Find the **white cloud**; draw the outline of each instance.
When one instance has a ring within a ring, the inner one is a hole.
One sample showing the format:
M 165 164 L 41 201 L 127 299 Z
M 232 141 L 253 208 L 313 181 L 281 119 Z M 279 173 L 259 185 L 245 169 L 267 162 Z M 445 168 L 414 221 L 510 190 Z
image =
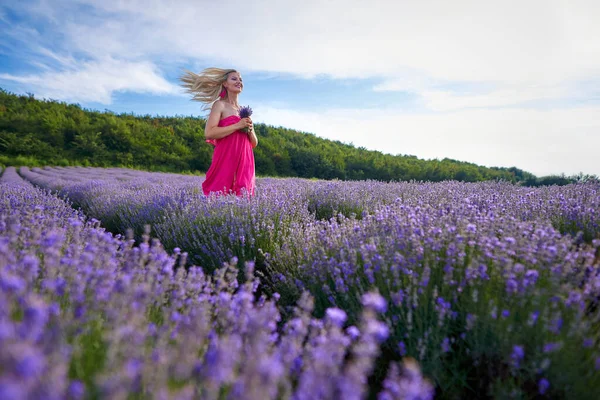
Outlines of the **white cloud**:
M 550 85 L 532 85 L 522 84 L 502 85 L 498 88 L 487 85 L 476 85 L 470 89 L 468 85 L 461 86 L 459 83 L 458 88 L 444 89 L 444 83 L 434 81 L 415 75 L 415 76 L 385 81 L 374 86 L 373 90 L 378 92 L 399 91 L 414 93 L 418 96 L 420 104 L 431 111 L 446 111 L 467 108 L 490 108 L 517 105 L 521 105 L 528 102 L 593 97 L 595 92 L 594 86 L 588 86 L 582 91 L 581 85 L 570 84 Z
M 254 107 L 255 121 L 314 133 L 319 136 L 393 154 L 415 155 L 420 158 L 433 159 L 451 158 L 487 166 L 511 167 L 515 166 L 538 175 L 586 173 L 600 175 L 600 165 L 597 161 L 597 150 L 600 146 L 600 121 L 597 117 L 600 113 L 600 106 L 583 108 L 545 111 L 512 109 L 494 110 L 477 109 L 431 114 L 410 115 L 398 113 L 352 109 L 320 112 L 299 112 L 259 105 Z
M 88 62 L 79 64 L 76 69 L 68 69 L 59 72 L 49 71 L 39 74 L 21 76 L 8 74 L 0 74 L 0 79 L 17 82 L 41 97 L 47 97 L 59 100 L 90 102 L 97 102 L 110 105 L 113 92 L 118 91 L 133 91 L 160 94 L 183 95 L 181 89 L 164 79 L 154 65 L 148 62 L 129 62 L 107 58 L 99 61 Z
M 56 52 L 44 47 L 39 47 L 35 49 L 42 57 L 48 58 L 55 61 L 61 65 L 62 67 L 74 70 L 78 68 L 81 63 L 71 55 L 65 55 L 57 54 Z
M 556 86 L 529 87 L 525 86 L 519 87 L 509 87 L 498 90 L 491 91 L 483 94 L 476 93 L 458 94 L 446 91 L 436 90 L 425 90 L 421 93 L 422 99 L 427 108 L 436 111 L 444 111 L 468 108 L 473 108 L 482 107 L 486 108 L 506 106 L 533 101 L 558 99 L 567 97 L 569 93 L 566 89 Z
M 514 0 L 492 2 L 427 0 L 419 2 L 382 0 L 367 3 L 357 0 L 308 0 L 301 2 L 274 0 L 256 0 L 251 3 L 239 0 L 204 1 L 184 0 L 173 3 L 166 0 L 97 1 L 93 0 L 40 0 L 30 9 L 62 28 L 69 51 L 83 53 L 93 59 L 106 56 L 136 62 L 147 60 L 177 66 L 203 65 L 207 62 L 239 68 L 242 72 L 253 71 L 289 73 L 304 77 L 323 74 L 338 78 L 355 77 L 379 77 L 385 81 L 373 89 L 377 91 L 406 91 L 418 94 L 424 105 L 434 110 L 447 110 L 465 107 L 492 107 L 573 96 L 572 82 L 600 79 L 600 25 L 600 3 L 589 0 L 530 0 L 525 2 Z M 478 82 L 488 86 L 489 90 L 459 95 L 444 84 Z M 82 16 L 75 13 L 82 5 L 88 11 Z
M 111 17 L 106 19 L 93 18 L 87 24 L 85 19 L 65 23 L 66 32 L 78 49 L 93 54 L 106 53 L 132 56 L 166 54 L 194 58 L 211 58 L 243 68 L 292 73 L 309 76 L 323 73 L 338 77 L 395 76 L 407 70 L 414 70 L 433 79 L 471 81 L 556 83 L 565 79 L 578 79 L 600 72 L 600 23 L 600 4 L 592 1 L 530 0 L 526 2 L 511 0 L 494 2 L 458 1 L 427 1 L 415 2 L 382 0 L 370 2 L 343 0 L 308 0 L 301 2 L 266 0 L 258 0 L 251 3 L 233 0 L 216 2 L 189 0 L 172 3 L 167 0 L 156 0 L 150 3 L 142 0 L 90 2 L 82 1 Z
M 251 3 L 239 0 L 204 1 L 184 0 L 173 3 L 168 0 L 103 0 L 38 0 L 28 4 L 30 12 L 54 25 L 64 34 L 64 46 L 70 52 L 87 54 L 90 59 L 105 57 L 130 61 L 151 60 L 155 62 L 184 66 L 208 61 L 241 69 L 294 74 L 307 77 L 324 74 L 334 77 L 381 77 L 387 81 L 374 90 L 404 90 L 419 93 L 426 90 L 425 100 L 434 106 L 458 99 L 438 93 L 431 83 L 462 82 L 486 82 L 495 84 L 495 93 L 477 93 L 486 97 L 467 101 L 485 105 L 510 102 L 507 93 L 515 85 L 553 87 L 567 81 L 598 79 L 600 72 L 600 27 L 600 3 L 590 0 L 508 0 L 495 2 L 426 0 L 420 2 L 381 0 L 366 3 L 358 0 L 306 0 L 301 2 L 274 0 L 256 0 Z

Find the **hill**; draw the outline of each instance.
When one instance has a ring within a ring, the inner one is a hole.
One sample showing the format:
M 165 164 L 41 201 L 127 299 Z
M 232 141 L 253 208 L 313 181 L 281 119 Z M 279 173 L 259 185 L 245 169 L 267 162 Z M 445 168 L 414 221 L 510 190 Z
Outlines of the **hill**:
M 76 165 L 105 167 L 114 166 L 159 171 L 203 173 L 209 168 L 213 149 L 204 139 L 205 119 L 192 116 L 163 117 L 146 115 L 118 114 L 108 111 L 101 112 L 83 109 L 80 105 L 50 100 L 40 100 L 31 95 L 15 95 L 0 88 L 0 165 L 26 165 L 33 166 L 50 165 L 63 166 Z M 254 124 L 260 143 L 255 150 L 256 170 L 258 176 L 272 176 L 351 180 L 371 179 L 385 181 L 431 181 L 454 180 L 470 182 L 499 179 L 531 185 L 544 182 L 532 174 L 516 168 L 490 168 L 446 158 L 442 160 L 424 160 L 411 155 L 389 155 L 344 143 L 320 138 L 312 134 L 261 124 Z M 575 179 L 562 176 L 546 178 L 546 183 L 567 183 Z

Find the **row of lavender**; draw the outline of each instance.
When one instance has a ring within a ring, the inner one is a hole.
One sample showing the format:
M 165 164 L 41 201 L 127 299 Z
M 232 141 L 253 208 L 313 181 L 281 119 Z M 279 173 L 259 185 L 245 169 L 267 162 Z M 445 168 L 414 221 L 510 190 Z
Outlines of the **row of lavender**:
M 313 298 L 306 294 L 302 295 L 289 319 L 282 325 L 275 294 L 270 300 L 256 295 L 258 283 L 252 272 L 252 263 L 246 264 L 246 282 L 238 283 L 235 261 L 207 275 L 198 267 L 176 268 L 185 263 L 186 254 L 177 250 L 170 256 L 158 241 L 146 238 L 135 248 L 132 240 L 111 234 L 57 197 L 22 180 L 13 168 L 7 168 L 0 179 L 0 368 L 0 398 L 6 399 L 149 398 L 264 399 L 365 398 L 368 389 L 367 382 L 382 343 L 388 336 L 388 327 L 378 319 L 385 300 L 373 293 L 364 294 L 360 316 L 355 325 L 345 327 L 347 315 L 338 308 L 329 308 L 322 319 L 312 318 Z M 423 380 L 417 367 L 407 359 L 402 372 L 396 363 L 390 370 L 378 398 L 432 398 L 431 386 Z
M 387 299 L 386 318 L 392 334 L 385 345 L 388 359 L 410 355 L 420 360 L 426 373 L 434 377 L 444 396 L 527 396 L 533 393 L 556 397 L 575 393 L 583 399 L 600 383 L 599 314 L 596 306 L 600 290 L 598 269 L 600 192 L 597 184 L 531 189 L 500 183 L 460 184 L 452 181 L 438 184 L 359 182 L 314 182 L 297 179 L 259 179 L 256 198 L 205 197 L 200 194 L 201 178 L 91 169 L 22 169 L 22 175 L 42 186 L 61 190 L 92 216 L 119 232 L 131 227 L 140 232 L 147 223 L 166 246 L 186 249 L 201 266 L 213 269 L 234 255 L 244 260 L 255 260 L 264 276 L 264 291 L 281 294 L 280 307 L 294 306 L 305 288 L 316 297 L 316 315 L 324 315 L 327 307 L 338 307 L 348 312 L 349 324 L 359 321 L 362 295 L 374 287 Z
M 301 197 L 302 203 L 318 219 L 328 219 L 340 213 L 347 217 L 353 214 L 359 217 L 379 205 L 392 203 L 400 199 L 404 204 L 417 205 L 426 203 L 436 207 L 457 201 L 469 202 L 483 211 L 490 210 L 498 214 L 509 215 L 522 220 L 542 219 L 550 222 L 563 233 L 582 233 L 582 238 L 589 242 L 600 234 L 600 200 L 598 183 L 536 188 L 519 187 L 504 183 L 482 183 L 468 184 L 446 183 L 384 183 L 371 181 L 349 182 L 315 182 L 302 179 L 259 179 L 259 185 L 265 195 L 272 196 L 274 190 L 287 196 Z M 184 195 L 198 195 L 203 177 L 148 172 L 117 168 L 106 169 L 74 167 L 45 167 L 22 171 L 29 179 L 43 186 L 68 194 L 76 204 L 81 199 L 83 208 L 97 206 L 96 201 L 85 205 L 87 193 L 95 197 L 105 195 L 113 189 L 133 191 L 136 196 L 141 195 L 138 205 L 143 201 L 159 201 L 158 208 L 173 201 L 173 189 Z M 97 210 L 106 215 L 116 214 L 113 207 L 107 207 L 107 210 Z M 117 206 L 130 197 L 125 195 L 109 206 Z M 122 225 L 137 224 L 133 221 L 120 221 Z M 166 198 L 164 189 L 171 191 Z M 185 201 L 180 195 L 179 200 Z

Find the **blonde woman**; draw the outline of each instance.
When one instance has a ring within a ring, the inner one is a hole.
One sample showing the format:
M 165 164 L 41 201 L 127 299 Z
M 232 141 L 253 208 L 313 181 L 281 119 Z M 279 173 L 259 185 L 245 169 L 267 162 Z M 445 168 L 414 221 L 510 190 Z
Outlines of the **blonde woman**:
M 243 195 L 241 194 L 254 195 L 255 177 L 255 169 L 253 149 L 258 143 L 251 118 L 240 118 L 238 98 L 243 90 L 243 82 L 241 74 L 233 69 L 207 68 L 199 74 L 187 71 L 180 79 L 188 92 L 193 94 L 193 100 L 200 101 L 206 105 L 202 109 L 211 110 L 205 126 L 205 133 L 206 141 L 215 146 L 211 165 L 206 174 L 206 178 L 202 185 L 204 194 L 217 193 Z

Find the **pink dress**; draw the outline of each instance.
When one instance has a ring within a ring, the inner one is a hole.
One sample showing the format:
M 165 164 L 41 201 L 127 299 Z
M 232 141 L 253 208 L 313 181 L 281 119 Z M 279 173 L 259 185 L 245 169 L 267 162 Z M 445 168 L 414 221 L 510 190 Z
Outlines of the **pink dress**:
M 243 194 L 243 189 L 245 189 L 249 195 L 254 195 L 255 177 L 255 167 L 253 149 L 247 133 L 238 130 L 221 139 L 208 139 L 207 142 L 215 146 L 212 162 L 210 167 L 206 174 L 206 178 L 202 185 L 204 194 L 208 195 L 212 192 L 223 193 L 225 194 L 234 193 L 239 196 Z M 218 126 L 222 127 L 236 124 L 241 118 L 236 115 L 232 115 L 220 120 Z

